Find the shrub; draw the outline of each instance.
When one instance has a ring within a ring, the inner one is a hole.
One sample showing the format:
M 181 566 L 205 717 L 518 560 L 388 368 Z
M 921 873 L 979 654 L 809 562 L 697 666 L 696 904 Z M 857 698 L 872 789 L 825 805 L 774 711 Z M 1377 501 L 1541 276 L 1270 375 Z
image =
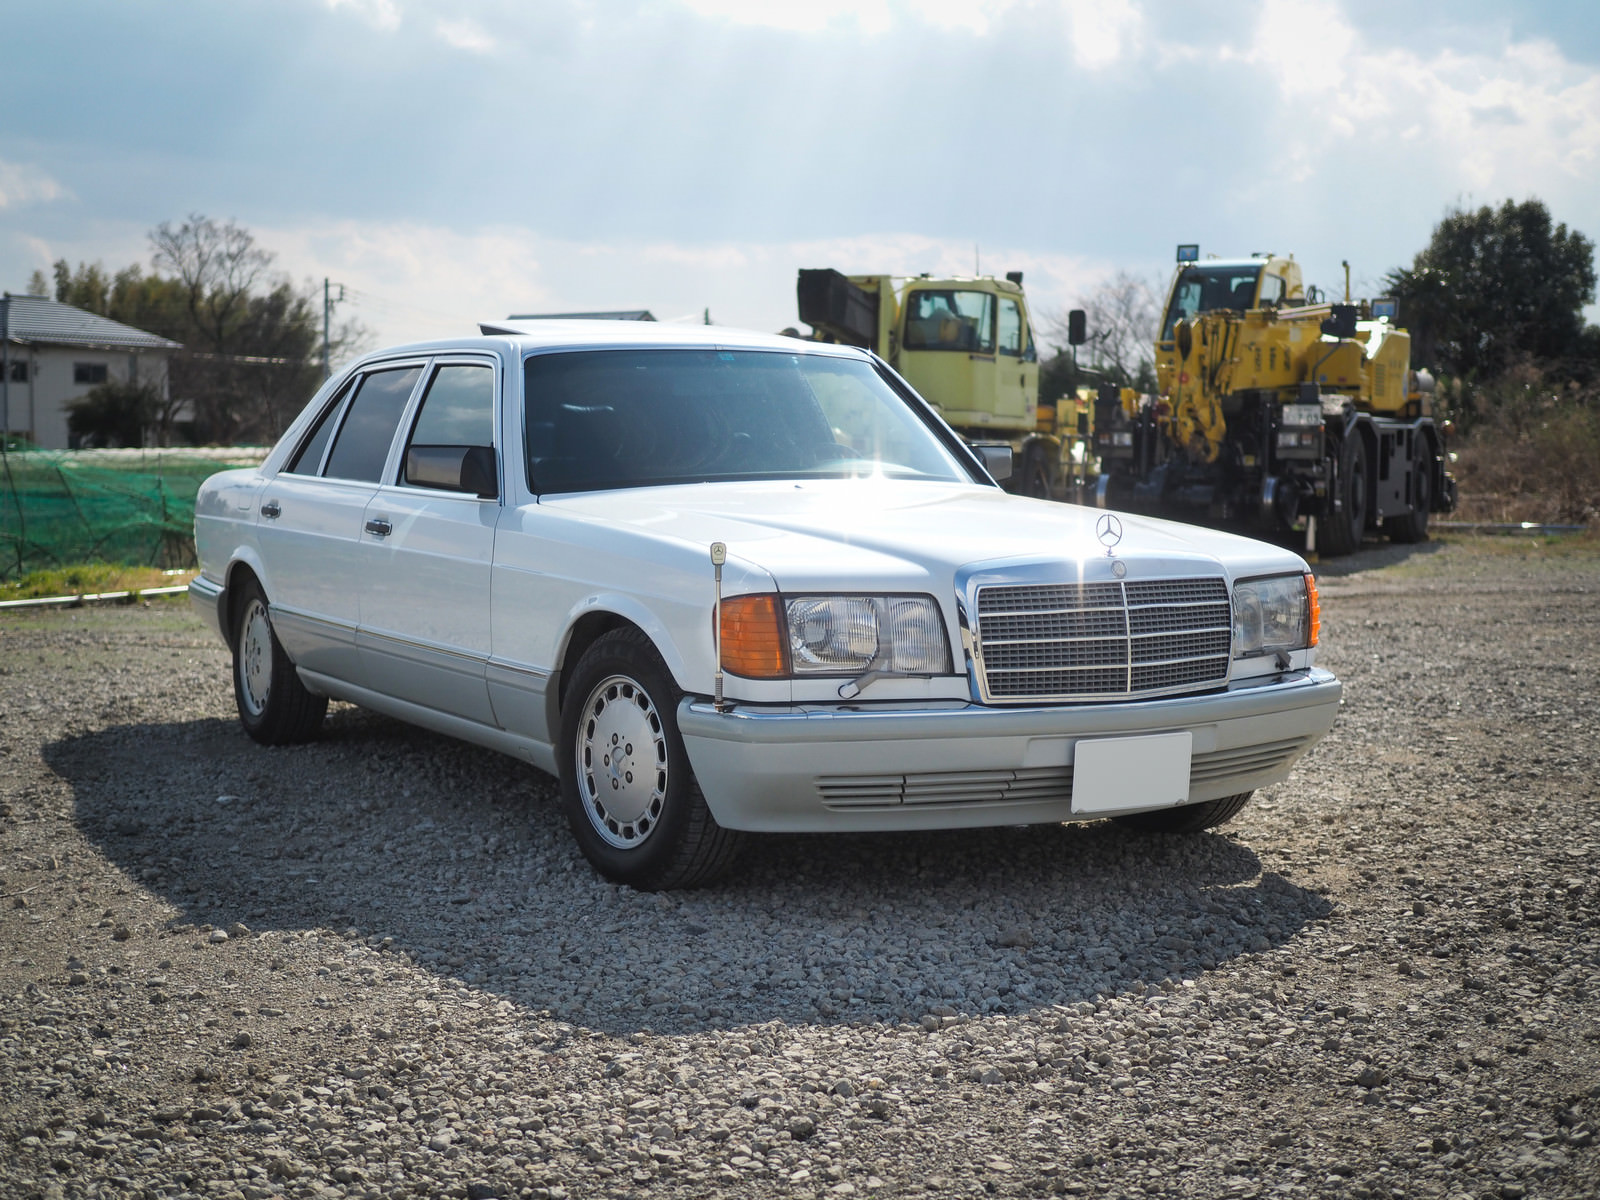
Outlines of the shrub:
M 1600 387 L 1553 383 L 1541 369 L 1526 365 L 1509 370 L 1493 382 L 1470 391 L 1462 398 L 1473 414 L 1471 433 L 1460 444 L 1456 469 L 1462 501 L 1458 519 L 1503 522 L 1600 523 Z

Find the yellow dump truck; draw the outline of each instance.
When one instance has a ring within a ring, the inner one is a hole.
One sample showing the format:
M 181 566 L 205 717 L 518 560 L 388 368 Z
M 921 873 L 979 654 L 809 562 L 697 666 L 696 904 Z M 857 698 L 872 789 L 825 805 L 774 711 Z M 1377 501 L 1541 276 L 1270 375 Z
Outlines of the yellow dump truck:
M 1155 347 L 1159 395 L 1104 394 L 1095 401 L 1094 439 L 1101 466 L 1097 503 L 1219 522 L 1259 521 L 1270 527 L 1305 530 L 1308 548 L 1332 555 L 1350 553 L 1368 530 L 1379 530 L 1398 542 L 1424 539 L 1431 513 L 1453 510 L 1456 497 L 1441 425 L 1433 419 L 1431 375 L 1411 366 L 1409 335 L 1396 324 L 1393 301 L 1349 302 L 1334 303 L 1307 290 L 1293 256 L 1199 261 L 1197 246 L 1182 246 Z
M 1011 491 L 1038 497 L 1075 499 L 1083 495 L 1090 479 L 1088 405 L 1068 396 L 1057 404 L 1040 406 L 1038 358 L 1021 275 L 898 279 L 888 275 L 846 275 L 831 269 L 801 269 L 796 291 L 800 317 L 820 339 L 870 349 L 902 375 L 962 436 L 975 443 L 1007 442 L 1013 450 L 1013 474 L 1004 484 Z

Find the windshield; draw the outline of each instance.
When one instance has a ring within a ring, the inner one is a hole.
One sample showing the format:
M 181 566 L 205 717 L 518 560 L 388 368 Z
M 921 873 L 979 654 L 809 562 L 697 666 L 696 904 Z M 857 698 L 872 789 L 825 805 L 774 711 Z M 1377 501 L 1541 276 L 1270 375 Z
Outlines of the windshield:
M 912 292 L 906 300 L 906 317 L 903 347 L 909 349 L 955 350 L 983 353 L 994 353 L 993 295 L 979 291 L 944 289 L 924 289 Z
M 832 356 L 757 351 L 639 349 L 550 353 L 531 356 L 525 362 L 526 434 L 529 479 L 535 492 L 547 493 L 720 480 L 843 478 L 869 475 L 967 482 L 971 478 L 923 420 L 866 361 Z
M 1176 280 L 1162 327 L 1161 340 L 1171 340 L 1178 320 L 1192 318 L 1200 313 L 1226 308 L 1241 312 L 1253 307 L 1257 280 L 1262 268 L 1260 263 L 1225 267 L 1219 264 L 1190 266 L 1183 269 Z

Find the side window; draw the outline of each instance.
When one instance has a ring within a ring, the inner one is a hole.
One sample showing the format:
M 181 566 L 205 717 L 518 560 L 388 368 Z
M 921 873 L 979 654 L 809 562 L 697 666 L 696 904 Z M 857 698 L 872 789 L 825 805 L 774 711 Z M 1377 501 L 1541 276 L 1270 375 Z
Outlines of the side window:
M 1285 291 L 1285 280 L 1281 277 L 1269 274 L 1263 276 L 1258 303 L 1259 307 L 1276 306 L 1281 305 Z
M 493 446 L 494 376 L 488 365 L 448 364 L 438 367 L 429 384 L 410 437 L 400 471 L 400 482 L 410 486 L 462 492 L 485 498 L 495 496 L 497 472 Z
M 998 352 L 1003 355 L 1021 356 L 1023 352 L 1023 324 L 1020 308 L 1016 301 L 1002 296 L 999 301 L 998 328 Z
M 327 405 L 316 421 L 309 436 L 284 469 L 286 473 L 309 475 L 318 474 L 326 447 L 336 423 L 336 416 L 354 384 L 348 382 Z
M 414 366 L 373 372 L 364 377 L 350 403 L 328 459 L 325 475 L 333 478 L 378 482 L 403 411 L 422 368 Z

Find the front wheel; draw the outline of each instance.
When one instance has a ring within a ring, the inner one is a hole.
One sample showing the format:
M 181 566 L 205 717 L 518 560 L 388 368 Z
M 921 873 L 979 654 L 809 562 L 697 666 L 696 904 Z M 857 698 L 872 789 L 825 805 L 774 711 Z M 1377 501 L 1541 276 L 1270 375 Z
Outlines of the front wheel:
M 1122 815 L 1112 819 L 1119 823 L 1144 832 L 1171 833 L 1187 833 L 1201 831 L 1227 822 L 1239 813 L 1254 793 L 1247 792 L 1210 801 L 1147 812 Z
M 1358 430 L 1352 429 L 1347 434 L 1340 452 L 1338 478 L 1336 484 L 1340 506 L 1328 514 L 1320 549 L 1330 557 L 1348 555 L 1360 547 L 1365 532 L 1367 513 L 1367 455 L 1364 441 Z
M 563 800 L 570 827 L 586 858 L 606 878 L 648 891 L 695 886 L 711 882 L 732 864 L 741 837 L 718 825 L 703 799 L 676 724 L 676 706 L 681 695 L 653 644 L 639 630 L 625 627 L 601 636 L 583 655 L 571 679 L 562 716 L 561 773 Z
M 252 739 L 264 745 L 282 745 L 309 740 L 320 730 L 328 705 L 328 697 L 313 695 L 300 681 L 293 664 L 272 629 L 270 608 L 263 590 L 253 578 L 243 584 L 234 612 L 236 616 L 233 631 L 233 678 L 237 710 L 243 727 Z

